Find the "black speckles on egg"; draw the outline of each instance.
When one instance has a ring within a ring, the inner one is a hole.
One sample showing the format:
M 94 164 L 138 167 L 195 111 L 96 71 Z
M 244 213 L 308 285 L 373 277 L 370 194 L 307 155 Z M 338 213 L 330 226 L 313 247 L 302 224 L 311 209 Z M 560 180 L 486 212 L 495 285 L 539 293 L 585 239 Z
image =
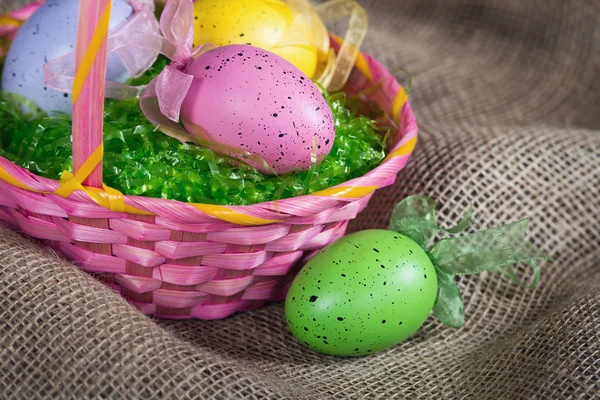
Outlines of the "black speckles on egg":
M 317 301 L 318 297 L 319 296 L 313 295 L 309 298 L 309 300 L 312 304 L 313 303 Z
M 298 330 L 306 334 L 298 337 L 309 342 L 309 347 L 328 354 L 351 355 L 357 356 L 380 351 L 410 336 L 431 312 L 437 292 L 435 285 L 430 285 L 427 294 L 429 300 L 425 300 L 425 292 L 408 286 L 416 284 L 425 288 L 433 279 L 422 280 L 423 275 L 436 274 L 420 267 L 417 271 L 410 267 L 413 263 L 410 258 L 404 259 L 408 254 L 408 249 L 400 248 L 388 241 L 371 239 L 372 232 L 360 232 L 348 236 L 315 256 L 301 273 L 306 273 L 299 281 L 302 285 L 293 284 L 289 291 L 294 297 L 306 287 L 302 301 L 293 303 L 304 307 L 307 317 L 290 328 L 295 335 L 299 335 Z M 318 296 L 318 302 L 309 303 L 310 295 Z M 293 315 L 287 306 L 293 302 L 286 302 L 286 315 Z M 304 331 L 303 326 L 309 327 L 310 331 Z M 321 338 L 316 338 L 317 331 Z M 390 240 L 396 240 L 391 235 Z

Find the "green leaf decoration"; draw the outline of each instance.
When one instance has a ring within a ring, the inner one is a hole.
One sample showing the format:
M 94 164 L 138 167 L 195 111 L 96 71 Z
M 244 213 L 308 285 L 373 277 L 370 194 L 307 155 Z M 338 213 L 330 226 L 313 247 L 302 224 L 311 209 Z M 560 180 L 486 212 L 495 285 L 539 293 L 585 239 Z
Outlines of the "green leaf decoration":
M 434 199 L 424 196 L 416 195 L 408 197 L 399 203 L 393 211 L 388 229 L 406 235 L 423 247 L 427 246 L 434 238 L 437 231 L 435 209 L 436 204 Z
M 457 234 L 462 232 L 468 228 L 472 223 L 474 219 L 473 220 L 472 214 L 473 210 L 471 205 L 470 205 L 467 211 L 461 220 L 455 227 L 444 230 L 446 232 L 452 234 Z
M 552 258 L 531 244 L 526 237 L 529 219 L 525 219 L 509 224 L 466 235 L 447 238 L 441 240 L 428 247 L 438 232 L 445 232 L 451 235 L 455 235 L 467 229 L 473 220 L 471 206 L 467 211 L 459 223 L 454 227 L 447 229 L 440 227 L 436 224 L 435 201 L 429 197 L 416 195 L 406 198 L 397 205 L 392 214 L 389 229 L 408 236 L 424 248 L 435 267 L 438 275 L 438 296 L 432 313 L 443 323 L 448 326 L 458 328 L 464 326 L 464 307 L 459 290 L 454 280 L 455 275 L 477 274 L 487 270 L 502 274 L 518 285 L 532 289 L 538 286 L 541 279 L 540 271 L 534 261 L 539 260 L 551 260 Z M 513 266 L 520 263 L 526 263 L 533 269 L 534 277 L 531 283 L 525 284 L 517 275 Z
M 408 197 L 399 203 L 395 208 L 392 215 L 388 229 L 402 234 L 411 238 L 426 250 L 434 238 L 437 232 L 442 231 L 451 234 L 456 234 L 465 230 L 473 222 L 472 213 L 472 207 L 469 208 L 464 216 L 456 226 L 447 229 L 441 227 L 436 224 L 436 217 L 435 210 L 436 204 L 434 199 L 424 196 L 417 195 Z
M 527 263 L 531 268 L 534 272 L 534 277 L 532 281 L 529 285 L 525 283 L 519 278 L 514 270 L 513 265 L 503 265 L 496 268 L 492 269 L 492 271 L 499 273 L 503 275 L 509 279 L 515 284 L 525 288 L 531 289 L 535 289 L 539 284 L 541 280 L 541 273 L 537 264 L 533 261 L 528 261 Z
M 498 267 L 548 258 L 545 253 L 533 246 L 526 238 L 529 219 L 525 219 L 514 223 L 486 230 L 468 235 L 441 240 L 434 245 L 429 252 L 432 262 L 445 272 L 456 275 L 469 274 L 475 274 L 494 269 Z
M 464 306 L 459 289 L 452 275 L 436 268 L 438 285 L 438 296 L 432 312 L 436 318 L 445 325 L 454 328 L 460 328 L 464 326 Z

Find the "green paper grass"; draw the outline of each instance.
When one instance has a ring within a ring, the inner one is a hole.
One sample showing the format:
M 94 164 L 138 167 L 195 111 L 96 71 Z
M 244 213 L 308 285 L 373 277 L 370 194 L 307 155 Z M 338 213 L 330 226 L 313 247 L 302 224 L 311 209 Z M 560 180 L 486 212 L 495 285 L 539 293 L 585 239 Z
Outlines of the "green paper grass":
M 298 196 L 321 190 L 363 175 L 378 165 L 385 156 L 385 132 L 381 132 L 370 118 L 356 115 L 356 109 L 343 93 L 323 93 L 334 114 L 336 135 L 332 150 L 322 163 L 307 171 L 281 176 L 267 176 L 246 165 L 233 165 L 232 160 L 191 144 L 184 144 L 155 130 L 140 110 L 138 101 L 125 101 L 107 100 L 105 105 L 103 179 L 105 184 L 127 194 L 192 202 L 227 205 L 245 205 Z M 47 116 L 37 112 L 26 114 L 21 111 L 22 101 L 6 95 L 0 99 L 0 155 L 40 176 L 58 179 L 64 170 L 72 171 L 71 132 L 71 115 Z M 137 85 L 146 84 L 161 71 L 166 62 L 161 58 L 147 74 L 129 83 Z

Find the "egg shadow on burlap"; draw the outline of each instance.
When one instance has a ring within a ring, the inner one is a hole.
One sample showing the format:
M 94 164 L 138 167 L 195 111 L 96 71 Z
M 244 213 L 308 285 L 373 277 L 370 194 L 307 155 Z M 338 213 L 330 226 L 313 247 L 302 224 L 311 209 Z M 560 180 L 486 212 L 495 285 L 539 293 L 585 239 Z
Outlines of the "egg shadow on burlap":
M 157 320 L 155 322 L 182 340 L 200 348 L 216 353 L 223 357 L 238 361 L 243 360 L 250 363 L 254 363 L 262 368 L 268 369 L 270 363 L 282 361 L 289 365 L 310 365 L 331 366 L 357 362 L 361 359 L 375 357 L 391 352 L 401 353 L 404 349 L 418 347 L 441 333 L 438 323 L 430 319 L 425 323 L 424 327 L 413 336 L 401 344 L 383 352 L 363 357 L 339 357 L 323 355 L 313 351 L 298 342 L 291 333 L 286 325 L 283 302 L 274 302 L 258 309 L 234 315 L 224 320 L 206 321 L 197 320 L 181 321 Z

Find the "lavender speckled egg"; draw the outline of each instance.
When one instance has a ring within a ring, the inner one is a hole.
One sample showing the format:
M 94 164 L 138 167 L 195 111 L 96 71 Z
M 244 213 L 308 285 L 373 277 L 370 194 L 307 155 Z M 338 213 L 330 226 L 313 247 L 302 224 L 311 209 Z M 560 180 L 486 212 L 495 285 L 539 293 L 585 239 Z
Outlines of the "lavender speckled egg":
M 332 112 L 316 85 L 296 67 L 277 55 L 256 47 L 245 45 L 230 45 L 213 49 L 194 60 L 187 68 L 186 72 L 195 78 L 182 106 L 181 113 L 182 122 L 189 132 L 202 135 L 208 140 L 233 146 L 259 156 L 278 174 L 282 174 L 308 169 L 311 165 L 311 156 L 315 149 L 319 162 L 331 151 L 335 137 L 335 128 Z M 267 173 L 260 165 L 253 165 Z M 201 133 L 193 125 L 200 127 Z
M 47 0 L 23 25 L 19 30 L 8 52 L 2 76 L 1 87 L 3 91 L 14 93 L 27 98 L 34 102 L 44 111 L 48 113 L 59 112 L 71 113 L 71 98 L 70 94 L 61 93 L 45 85 L 43 67 L 45 63 L 75 50 L 78 22 L 79 0 Z M 131 6 L 124 0 L 114 0 L 109 28 L 112 29 L 130 17 L 133 11 Z M 123 82 L 129 77 L 128 72 L 114 53 L 108 58 L 107 80 Z

